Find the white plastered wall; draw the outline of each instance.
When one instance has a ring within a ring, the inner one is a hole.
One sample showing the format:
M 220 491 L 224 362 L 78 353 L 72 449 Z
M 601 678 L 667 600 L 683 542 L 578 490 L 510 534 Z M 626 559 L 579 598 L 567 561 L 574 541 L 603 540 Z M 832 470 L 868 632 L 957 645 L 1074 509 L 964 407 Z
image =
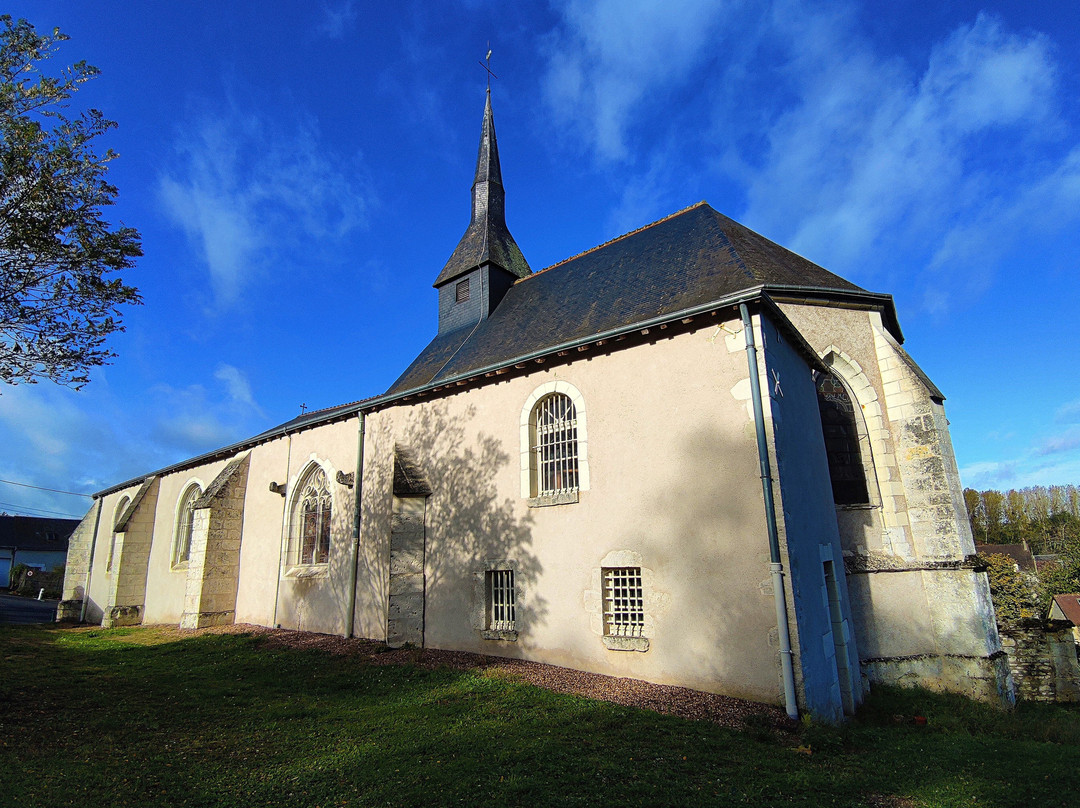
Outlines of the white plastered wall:
M 385 623 L 385 600 L 380 601 L 391 516 L 394 443 L 408 445 L 434 490 L 428 501 L 426 643 L 431 646 L 526 657 L 578 668 L 735 694 L 772 702 L 779 701 L 774 613 L 769 580 L 769 556 L 751 411 L 742 395 L 748 372 L 741 341 L 732 349 L 727 338 L 741 329 L 739 322 L 704 318 L 701 329 L 671 337 L 657 330 L 655 342 L 606 354 L 602 350 L 579 355 L 573 364 L 550 367 L 534 363 L 534 372 L 434 400 L 390 407 L 369 416 L 366 446 L 361 567 L 375 574 L 363 608 L 362 634 L 376 637 Z M 558 390 L 560 381 L 579 394 L 587 412 L 589 484 L 576 503 L 530 508 L 522 484 L 522 413 L 544 390 Z M 597 580 L 606 558 L 640 558 L 648 589 L 649 651 L 609 651 L 602 642 Z M 486 559 L 512 560 L 529 596 L 519 612 L 518 641 L 484 640 L 476 627 L 476 573 Z

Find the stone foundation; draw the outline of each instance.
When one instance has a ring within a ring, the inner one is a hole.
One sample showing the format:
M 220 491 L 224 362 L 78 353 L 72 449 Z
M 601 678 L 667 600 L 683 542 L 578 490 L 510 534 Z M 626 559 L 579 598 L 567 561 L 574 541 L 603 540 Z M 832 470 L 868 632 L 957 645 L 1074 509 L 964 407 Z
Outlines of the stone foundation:
M 81 599 L 70 599 L 60 601 L 57 607 L 56 622 L 79 622 L 82 611 L 83 600 Z
M 138 605 L 131 606 L 113 606 L 104 616 L 102 622 L 102 627 L 106 628 L 126 626 L 132 626 L 141 625 L 142 610 L 142 606 Z
M 862 661 L 862 672 L 873 683 L 900 686 L 920 686 L 936 692 L 958 693 L 982 701 L 1010 706 L 1015 702 L 1008 657 L 1002 652 L 986 657 L 976 657 L 944 655 L 924 655 L 887 659 L 871 659 Z

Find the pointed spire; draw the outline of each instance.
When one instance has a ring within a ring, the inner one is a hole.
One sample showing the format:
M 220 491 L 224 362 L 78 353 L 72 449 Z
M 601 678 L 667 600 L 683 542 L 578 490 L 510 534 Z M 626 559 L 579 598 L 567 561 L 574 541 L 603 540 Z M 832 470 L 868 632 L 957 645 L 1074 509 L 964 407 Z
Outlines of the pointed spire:
M 531 274 L 531 270 L 508 229 L 505 220 L 505 198 L 489 89 L 487 93 L 472 194 L 471 222 L 457 247 L 433 285 L 437 288 L 465 273 L 485 264 L 492 264 L 520 278 Z

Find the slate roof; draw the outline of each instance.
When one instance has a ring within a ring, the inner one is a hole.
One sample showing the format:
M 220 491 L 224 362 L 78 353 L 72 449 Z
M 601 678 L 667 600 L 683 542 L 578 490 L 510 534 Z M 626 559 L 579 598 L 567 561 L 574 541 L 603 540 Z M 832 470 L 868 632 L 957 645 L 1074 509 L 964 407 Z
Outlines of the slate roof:
M 502 183 L 501 170 L 491 104 L 489 88 L 487 95 L 472 194 L 471 221 L 465 233 L 433 285 L 437 288 L 486 263 L 493 263 L 520 278 L 528 276 L 532 271 L 505 223 L 505 193 Z
M 68 541 L 72 533 L 79 524 L 79 519 L 69 519 L 2 515 L 0 519 L 0 547 L 16 547 L 20 550 L 59 551 L 67 551 Z
M 863 298 L 886 311 L 886 320 L 895 322 L 891 297 L 867 291 L 758 234 L 702 202 L 515 282 L 492 314 L 480 323 L 437 336 L 386 393 L 396 394 L 595 335 L 756 290 L 797 298 Z

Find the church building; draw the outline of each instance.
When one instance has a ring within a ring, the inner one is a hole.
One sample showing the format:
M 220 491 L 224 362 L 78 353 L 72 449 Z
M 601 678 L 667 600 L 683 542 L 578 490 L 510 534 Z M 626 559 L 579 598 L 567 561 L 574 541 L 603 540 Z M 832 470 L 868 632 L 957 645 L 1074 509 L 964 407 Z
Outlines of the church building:
M 864 290 L 720 214 L 704 201 L 540 271 L 533 271 L 510 233 L 489 91 L 483 117 L 469 227 L 433 282 L 438 295 L 437 334 L 387 392 L 366 400 L 303 415 L 247 440 L 101 490 L 71 541 L 60 617 L 111 626 L 166 623 L 188 628 L 246 623 L 525 659 L 774 703 L 832 721 L 852 712 L 874 682 L 916 684 L 991 700 L 1013 698 L 985 575 L 977 564 L 941 394 L 907 353 L 892 296 Z

